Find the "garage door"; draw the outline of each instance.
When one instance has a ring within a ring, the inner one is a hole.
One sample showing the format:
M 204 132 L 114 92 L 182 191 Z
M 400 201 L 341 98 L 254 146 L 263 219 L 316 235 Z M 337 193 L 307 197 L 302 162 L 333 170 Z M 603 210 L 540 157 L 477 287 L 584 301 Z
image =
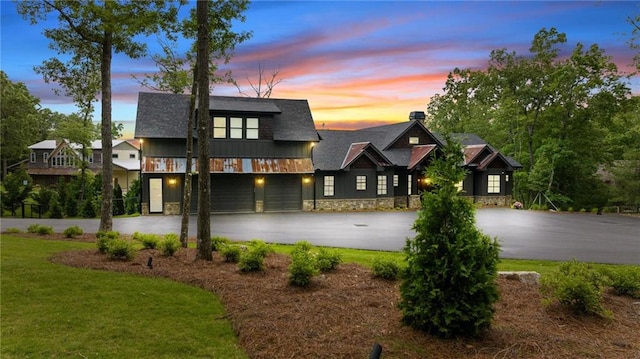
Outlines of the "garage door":
M 296 175 L 273 175 L 265 177 L 265 194 L 264 211 L 298 211 L 302 209 L 302 181 L 300 176 Z
M 253 176 L 247 175 L 212 175 L 211 188 L 211 212 L 255 212 L 254 187 Z

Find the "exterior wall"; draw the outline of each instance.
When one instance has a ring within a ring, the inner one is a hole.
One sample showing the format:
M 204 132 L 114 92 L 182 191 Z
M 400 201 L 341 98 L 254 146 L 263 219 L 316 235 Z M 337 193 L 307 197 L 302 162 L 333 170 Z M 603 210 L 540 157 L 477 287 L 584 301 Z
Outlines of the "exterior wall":
M 117 169 L 114 166 L 113 174 L 114 184 L 116 180 L 125 195 L 131 185 L 139 176 L 139 171 L 127 171 L 123 169 Z

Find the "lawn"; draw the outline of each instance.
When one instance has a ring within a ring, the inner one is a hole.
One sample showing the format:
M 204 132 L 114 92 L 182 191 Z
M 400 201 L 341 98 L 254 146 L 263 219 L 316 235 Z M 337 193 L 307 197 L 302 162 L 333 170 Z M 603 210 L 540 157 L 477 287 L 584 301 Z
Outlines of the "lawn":
M 0 240 L 1 256 L 2 299 L 0 307 L 2 325 L 0 331 L 1 339 L 0 358 L 52 357 L 61 358 L 165 358 L 190 357 L 215 358 L 246 358 L 244 351 L 239 347 L 230 322 L 224 318 L 225 309 L 215 295 L 202 289 L 161 278 L 145 278 L 134 275 L 74 268 L 51 263 L 47 259 L 56 252 L 76 249 L 95 248 L 95 244 L 32 239 L 3 235 Z

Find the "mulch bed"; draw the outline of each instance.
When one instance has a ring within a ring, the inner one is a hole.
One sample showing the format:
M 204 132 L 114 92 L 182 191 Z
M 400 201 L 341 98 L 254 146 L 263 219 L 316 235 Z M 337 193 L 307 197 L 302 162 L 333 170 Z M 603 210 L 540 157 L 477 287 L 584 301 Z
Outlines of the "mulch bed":
M 640 359 L 640 301 L 606 293 L 604 300 L 605 307 L 613 312 L 614 319 L 575 315 L 559 306 L 543 307 L 537 286 L 506 279 L 498 280 L 501 295 L 492 326 L 480 339 L 441 340 L 401 325 L 401 312 L 396 308 L 400 299 L 399 282 L 374 278 L 368 268 L 355 264 L 341 264 L 338 269 L 315 278 L 309 288 L 292 287 L 288 283 L 289 256 L 271 253 L 265 260 L 266 270 L 255 273 L 241 273 L 235 264 L 224 262 L 216 252 L 212 262 L 195 260 L 195 249 L 182 249 L 173 257 L 165 257 L 155 250 L 141 250 L 131 262 L 110 260 L 93 249 L 58 253 L 51 261 L 76 267 L 113 271 L 168 278 L 214 292 L 221 298 L 242 346 L 251 358 L 367 358 L 374 343 L 380 343 L 383 348 L 382 358 L 633 358 Z M 148 257 L 153 257 L 153 269 L 147 267 Z M 88 241 L 95 237 L 84 235 L 78 239 Z

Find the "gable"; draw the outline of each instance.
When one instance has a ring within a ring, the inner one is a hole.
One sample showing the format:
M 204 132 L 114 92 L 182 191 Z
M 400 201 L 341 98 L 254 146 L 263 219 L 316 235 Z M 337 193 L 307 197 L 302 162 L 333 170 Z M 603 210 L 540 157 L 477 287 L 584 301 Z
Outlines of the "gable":
M 384 147 L 384 150 L 395 148 L 410 148 L 417 145 L 438 145 L 439 143 L 435 136 L 428 131 L 419 121 L 410 121 L 409 126 L 391 142 Z M 410 138 L 417 138 L 417 143 L 411 143 Z
M 426 159 L 437 147 L 436 145 L 420 145 L 412 147 L 409 163 L 407 167 L 410 171 L 413 169 Z
M 361 142 L 359 143 L 352 143 L 343 161 L 340 169 L 344 169 L 348 167 L 363 168 L 368 168 L 372 165 L 376 167 L 383 166 L 387 166 L 391 164 L 389 160 L 369 142 Z

